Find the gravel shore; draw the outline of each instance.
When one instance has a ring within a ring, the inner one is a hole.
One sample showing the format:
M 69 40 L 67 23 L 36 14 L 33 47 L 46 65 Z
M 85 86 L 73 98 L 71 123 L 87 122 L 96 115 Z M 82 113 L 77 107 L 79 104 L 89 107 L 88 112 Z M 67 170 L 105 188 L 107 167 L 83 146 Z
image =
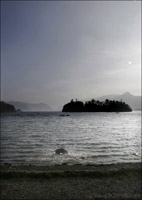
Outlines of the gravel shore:
M 142 184 L 141 179 L 141 163 L 130 163 L 126 164 L 99 165 L 74 165 L 70 166 L 66 165 L 54 166 L 16 166 L 6 165 L 1 167 L 1 200 L 8 200 L 12 199 L 19 200 L 23 199 L 26 200 L 42 200 L 47 199 L 52 200 L 83 200 L 106 199 L 141 199 L 141 188 Z

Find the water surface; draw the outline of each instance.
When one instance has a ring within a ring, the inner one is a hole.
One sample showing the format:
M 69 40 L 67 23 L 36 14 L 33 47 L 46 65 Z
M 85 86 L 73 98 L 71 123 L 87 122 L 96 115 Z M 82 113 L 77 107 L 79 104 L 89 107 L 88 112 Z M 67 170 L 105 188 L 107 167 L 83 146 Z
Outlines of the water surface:
M 60 116 L 61 112 L 20 112 L 22 113 L 10 114 L 2 114 L 1 119 L 1 163 L 20 164 L 48 165 L 61 164 L 65 163 L 70 164 L 85 163 L 98 164 L 104 164 L 126 162 L 141 162 L 141 112 L 108 113 L 67 113 L 71 116 Z M 68 152 L 68 154 L 62 155 L 56 155 L 55 150 L 59 148 L 65 148 Z

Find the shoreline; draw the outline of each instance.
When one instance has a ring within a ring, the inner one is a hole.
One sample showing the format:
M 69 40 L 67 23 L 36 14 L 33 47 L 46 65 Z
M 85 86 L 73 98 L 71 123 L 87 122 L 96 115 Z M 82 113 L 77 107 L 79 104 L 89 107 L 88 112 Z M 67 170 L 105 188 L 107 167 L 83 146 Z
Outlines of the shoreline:
M 65 165 L 43 166 L 22 165 L 16 166 L 1 166 L 1 199 L 5 200 L 10 199 L 23 199 L 28 200 L 32 199 L 37 200 L 43 199 L 68 200 L 73 200 L 114 199 L 141 199 L 141 190 L 142 182 L 141 183 L 142 174 L 141 173 L 142 163 L 117 163 L 119 164 L 99 165 Z
M 49 165 L 45 166 L 35 165 L 14 165 L 6 164 L 1 166 L 1 177 L 5 177 L 2 175 L 6 174 L 10 174 L 9 175 L 13 173 L 13 178 L 14 176 L 14 174 L 20 175 L 21 174 L 26 175 L 27 173 L 30 177 L 30 174 L 34 173 L 35 174 L 50 174 L 59 173 L 66 174 L 67 172 L 73 175 L 76 175 L 80 173 L 81 172 L 85 174 L 85 173 L 92 174 L 102 173 L 104 176 L 110 173 L 111 174 L 117 173 L 121 174 L 129 172 L 129 173 L 133 172 L 137 172 L 141 170 L 142 166 L 142 163 L 140 162 L 136 162 L 138 163 L 126 163 L 106 164 L 77 164 L 69 165 L 65 163 L 66 164 L 56 165 Z

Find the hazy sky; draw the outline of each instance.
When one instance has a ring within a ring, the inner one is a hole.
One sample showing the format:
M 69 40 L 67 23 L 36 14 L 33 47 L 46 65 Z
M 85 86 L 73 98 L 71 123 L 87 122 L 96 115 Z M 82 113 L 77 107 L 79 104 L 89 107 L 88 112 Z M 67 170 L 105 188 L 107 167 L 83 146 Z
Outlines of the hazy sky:
M 128 91 L 135 95 L 140 95 L 141 89 L 141 1 L 83 1 L 40 1 L 21 1 L 1 2 L 1 84 L 2 82 L 1 91 L 2 99 L 7 101 L 12 100 L 23 101 L 31 103 L 36 103 L 43 102 L 48 104 L 53 107 L 57 107 L 66 103 L 72 98 L 82 100 L 109 94 L 121 94 Z

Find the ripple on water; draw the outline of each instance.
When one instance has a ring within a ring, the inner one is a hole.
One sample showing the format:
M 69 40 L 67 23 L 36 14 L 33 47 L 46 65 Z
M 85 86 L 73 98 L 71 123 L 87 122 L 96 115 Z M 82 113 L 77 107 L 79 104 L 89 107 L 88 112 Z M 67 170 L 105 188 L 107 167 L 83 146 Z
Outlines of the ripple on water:
M 26 113 L 23 112 L 19 115 L 3 115 L 1 121 L 1 140 L 2 160 L 3 162 L 18 163 L 22 162 L 35 163 L 59 164 L 64 163 L 86 163 L 91 162 L 95 163 L 128 162 L 126 161 L 135 162 L 141 160 L 141 116 L 139 112 L 125 113 L 120 113 L 118 116 L 113 113 L 71 113 L 69 117 L 59 117 L 59 112 L 32 113 L 34 112 Z M 65 148 L 70 153 L 67 155 L 56 156 L 54 153 L 57 148 Z

